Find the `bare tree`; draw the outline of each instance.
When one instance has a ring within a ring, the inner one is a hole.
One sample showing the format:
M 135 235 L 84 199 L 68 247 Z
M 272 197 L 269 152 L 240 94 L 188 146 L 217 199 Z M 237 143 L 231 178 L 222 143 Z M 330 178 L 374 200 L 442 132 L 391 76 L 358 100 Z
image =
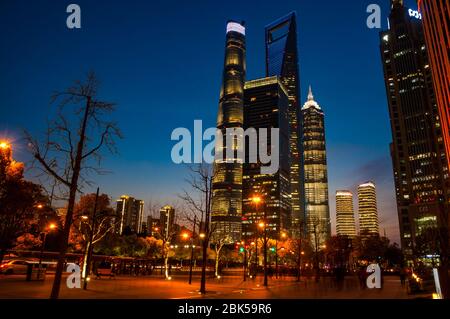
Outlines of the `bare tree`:
M 56 103 L 58 108 L 56 119 L 50 122 L 44 140 L 41 142 L 26 133 L 37 166 L 49 177 L 56 180 L 68 194 L 68 200 L 67 211 L 62 234 L 62 238 L 56 272 L 51 294 L 52 299 L 58 298 L 70 231 L 73 220 L 74 207 L 77 194 L 85 184 L 89 184 L 88 178 L 91 173 L 100 174 L 105 172 L 100 170 L 101 150 L 106 148 L 113 154 L 116 150 L 114 140 L 115 136 L 121 138 L 121 134 L 115 123 L 104 119 L 106 115 L 114 110 L 114 104 L 102 101 L 97 98 L 99 83 L 94 73 L 90 72 L 84 82 L 76 81 L 74 85 L 63 91 L 55 93 L 52 97 L 52 103 Z
M 320 276 L 320 270 L 319 259 L 320 245 L 324 243 L 326 239 L 326 222 L 318 217 L 313 216 L 308 218 L 308 225 L 310 237 L 310 240 L 314 249 L 314 266 L 316 274 L 315 279 L 318 283 Z
M 88 266 L 89 252 L 95 244 L 102 240 L 107 234 L 113 231 L 119 221 L 115 218 L 116 216 L 114 210 L 110 206 L 110 199 L 105 193 L 97 197 L 95 194 L 82 195 L 74 210 L 74 227 L 71 229 L 78 232 L 85 247 L 83 260 L 82 277 L 85 278 L 90 275 L 87 273 L 90 268 Z
M 216 279 L 220 274 L 219 271 L 219 266 L 221 258 L 221 252 L 224 246 L 231 241 L 231 238 L 228 234 L 227 236 L 220 238 L 216 238 L 213 243 L 215 254 L 215 275 Z
M 191 222 L 195 220 L 199 221 L 200 236 L 202 243 L 202 269 L 200 291 L 201 295 L 206 293 L 206 267 L 208 258 L 207 253 L 211 237 L 215 230 L 215 227 L 211 227 L 210 218 L 211 220 L 212 198 L 212 186 L 214 178 L 212 166 L 200 164 L 199 165 L 190 167 L 190 174 L 186 181 L 190 186 L 191 190 L 189 192 L 185 190 L 179 197 L 185 205 L 185 218 Z
M 169 268 L 170 247 L 172 241 L 175 237 L 177 233 L 176 229 L 172 225 L 176 223 L 176 217 L 173 222 L 168 225 L 167 228 L 162 225 L 156 230 L 155 231 L 157 235 L 158 239 L 162 240 L 161 252 L 164 262 L 164 274 L 166 279 L 170 279 Z

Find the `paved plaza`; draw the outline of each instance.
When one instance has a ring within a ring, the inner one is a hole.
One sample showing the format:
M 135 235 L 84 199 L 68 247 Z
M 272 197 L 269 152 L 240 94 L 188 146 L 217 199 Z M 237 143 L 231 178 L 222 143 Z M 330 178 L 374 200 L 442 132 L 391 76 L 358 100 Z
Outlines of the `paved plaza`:
M 262 284 L 263 277 L 259 276 L 255 279 L 248 279 L 244 282 L 241 276 L 227 276 L 220 279 L 209 278 L 207 282 L 207 294 L 203 296 L 199 294 L 200 277 L 194 276 L 192 285 L 188 285 L 188 277 L 180 274 L 169 281 L 159 276 L 120 276 L 112 278 L 91 279 L 87 290 L 79 289 L 69 289 L 66 285 L 66 276 L 62 281 L 60 298 L 69 299 L 172 299 L 212 298 L 229 299 L 319 299 L 405 299 L 423 297 L 427 296 L 408 295 L 396 276 L 386 276 L 383 285 L 383 289 L 360 289 L 358 278 L 350 276 L 346 277 L 344 285 L 339 289 L 334 283 L 333 278 L 327 277 L 322 278 L 318 284 L 312 279 L 302 278 L 301 282 L 296 282 L 295 278 L 289 277 L 278 279 L 273 278 L 269 280 L 269 286 L 265 288 Z M 16 275 L 6 276 L 0 274 L 0 299 L 9 298 L 49 298 L 54 275 L 47 275 L 45 281 L 36 281 L 26 282 L 24 276 Z

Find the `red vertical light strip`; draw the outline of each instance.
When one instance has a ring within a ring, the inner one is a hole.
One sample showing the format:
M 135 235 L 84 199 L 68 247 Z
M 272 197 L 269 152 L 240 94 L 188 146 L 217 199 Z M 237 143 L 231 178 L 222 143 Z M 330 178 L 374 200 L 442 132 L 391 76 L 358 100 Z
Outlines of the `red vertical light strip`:
M 436 99 L 438 106 L 447 159 L 447 164 L 450 171 L 450 24 L 450 6 L 447 1 L 435 0 L 418 0 L 419 9 L 422 13 L 425 36 L 433 75 L 433 80 L 436 92 Z

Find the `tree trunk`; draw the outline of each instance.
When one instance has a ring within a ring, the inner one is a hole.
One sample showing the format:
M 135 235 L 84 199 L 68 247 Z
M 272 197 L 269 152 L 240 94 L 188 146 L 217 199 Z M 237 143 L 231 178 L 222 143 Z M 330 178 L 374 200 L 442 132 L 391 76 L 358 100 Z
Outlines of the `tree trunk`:
M 218 257 L 220 257 L 219 253 L 220 255 L 220 250 L 216 250 L 215 267 L 215 277 L 217 278 L 219 275 L 219 262 L 220 258 Z
M 4 249 L 0 249 L 0 264 L 1 264 L 6 253 L 6 250 Z
M 165 279 L 169 279 L 169 257 L 168 252 L 165 256 L 164 260 L 165 268 Z
M 206 273 L 207 253 L 207 248 L 208 242 L 205 237 L 205 240 L 203 241 L 202 262 L 202 266 L 201 281 L 200 292 L 201 294 L 205 294 L 206 292 Z
M 82 276 L 82 279 L 86 278 L 89 274 L 85 273 L 87 272 L 87 268 L 88 258 L 90 246 L 90 242 L 87 242 L 86 245 L 86 247 L 83 258 Z
M 80 173 L 84 146 L 87 123 L 90 109 L 90 99 L 88 96 L 82 126 L 80 133 L 80 139 L 77 148 L 77 152 L 71 180 L 70 187 L 68 206 L 65 220 L 62 243 L 61 243 L 59 255 L 52 289 L 50 299 L 56 299 L 59 297 L 60 287 L 65 259 L 68 246 L 71 224 L 72 226 L 74 208 L 77 190 L 78 188 L 78 181 Z

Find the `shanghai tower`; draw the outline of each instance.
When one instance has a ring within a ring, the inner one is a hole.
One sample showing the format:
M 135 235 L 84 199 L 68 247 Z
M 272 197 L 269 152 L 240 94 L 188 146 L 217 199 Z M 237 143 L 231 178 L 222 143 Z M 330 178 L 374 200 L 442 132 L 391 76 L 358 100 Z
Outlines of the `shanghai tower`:
M 227 22 L 224 66 L 217 122 L 217 129 L 221 131 L 224 139 L 216 142 L 216 156 L 214 164 L 214 175 L 212 189 L 212 200 L 211 223 L 214 230 L 213 239 L 220 238 L 225 239 L 229 243 L 241 240 L 242 202 L 242 186 L 243 164 L 237 157 L 237 139 L 232 139 L 232 145 L 227 145 L 225 130 L 230 129 L 242 129 L 244 118 L 243 101 L 246 67 L 245 56 L 246 52 L 245 41 L 245 30 L 244 23 L 232 21 Z M 226 153 L 226 149 L 232 149 L 235 154 L 232 159 L 222 157 Z M 218 154 L 223 154 L 219 158 Z
M 292 211 L 291 222 L 292 236 L 295 238 L 300 236 L 301 232 L 305 231 L 304 226 L 304 195 L 302 159 L 300 147 L 300 109 L 299 105 L 300 97 L 299 88 L 300 82 L 299 77 L 296 16 L 294 11 L 268 25 L 265 29 L 266 53 L 266 76 L 278 76 L 287 90 L 289 102 L 288 108 L 289 126 L 289 143 L 291 198 L 291 203 Z

